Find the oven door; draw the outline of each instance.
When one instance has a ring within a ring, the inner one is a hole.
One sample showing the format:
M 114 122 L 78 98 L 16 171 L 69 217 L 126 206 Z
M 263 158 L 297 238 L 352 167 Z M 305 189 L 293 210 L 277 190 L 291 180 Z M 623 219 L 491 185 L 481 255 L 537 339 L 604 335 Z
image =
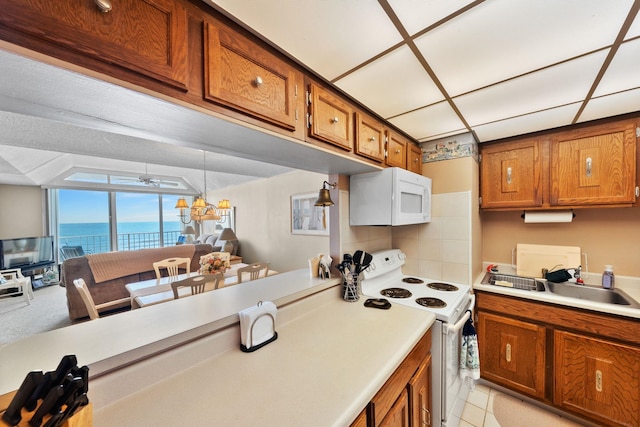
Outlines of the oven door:
M 475 297 L 472 294 L 469 303 L 465 309 L 460 312 L 455 322 L 444 324 L 443 329 L 443 346 L 443 395 L 442 410 L 443 426 L 458 426 L 470 388 L 464 386 L 464 381 L 460 374 L 460 359 L 463 327 L 472 314 L 469 310 L 473 309 Z

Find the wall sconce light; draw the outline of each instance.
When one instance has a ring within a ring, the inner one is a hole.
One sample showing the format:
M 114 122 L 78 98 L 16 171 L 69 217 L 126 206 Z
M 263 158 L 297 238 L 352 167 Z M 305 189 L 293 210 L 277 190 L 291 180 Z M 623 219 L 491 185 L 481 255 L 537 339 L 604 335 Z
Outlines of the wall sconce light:
M 332 188 L 330 189 L 335 189 L 337 183 L 330 184 L 329 182 L 325 181 L 323 183 L 323 187 L 319 190 L 319 194 L 318 198 L 314 204 L 314 206 L 333 206 L 334 202 L 331 199 L 329 189 L 325 187 L 328 186 Z

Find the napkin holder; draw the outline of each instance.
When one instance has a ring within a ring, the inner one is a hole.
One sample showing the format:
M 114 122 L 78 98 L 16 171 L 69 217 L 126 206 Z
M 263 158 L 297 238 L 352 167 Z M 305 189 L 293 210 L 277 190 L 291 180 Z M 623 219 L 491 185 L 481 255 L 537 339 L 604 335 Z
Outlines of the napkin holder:
M 274 303 L 268 301 L 264 302 L 261 301 L 256 305 L 239 312 L 241 335 L 241 340 L 240 349 L 244 352 L 253 352 L 276 340 L 278 336 L 275 328 L 277 309 Z

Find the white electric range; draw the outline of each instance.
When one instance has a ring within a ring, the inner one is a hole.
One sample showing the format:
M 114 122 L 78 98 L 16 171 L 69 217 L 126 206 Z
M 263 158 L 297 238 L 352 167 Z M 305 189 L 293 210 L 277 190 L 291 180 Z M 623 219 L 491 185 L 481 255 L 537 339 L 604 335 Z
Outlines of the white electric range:
M 405 275 L 402 271 L 406 256 L 401 250 L 393 249 L 372 253 L 373 258 L 368 268 L 364 270 L 361 282 L 361 291 L 363 296 L 377 299 L 384 298 L 392 304 L 399 304 L 434 313 L 437 319 L 432 328 L 432 425 L 440 427 L 457 427 L 469 392 L 469 387 L 463 387 L 464 380 L 460 375 L 460 352 L 462 328 L 471 315 L 475 299 L 471 292 L 471 286 L 462 284 Z

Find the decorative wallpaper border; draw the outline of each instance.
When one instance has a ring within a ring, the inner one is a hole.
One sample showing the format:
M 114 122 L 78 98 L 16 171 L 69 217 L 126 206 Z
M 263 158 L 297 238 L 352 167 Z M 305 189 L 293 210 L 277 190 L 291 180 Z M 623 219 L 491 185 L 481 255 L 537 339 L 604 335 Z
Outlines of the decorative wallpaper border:
M 451 159 L 467 157 L 472 157 L 478 162 L 478 145 L 471 133 L 462 134 L 421 143 L 422 153 L 422 163 L 428 163 Z

